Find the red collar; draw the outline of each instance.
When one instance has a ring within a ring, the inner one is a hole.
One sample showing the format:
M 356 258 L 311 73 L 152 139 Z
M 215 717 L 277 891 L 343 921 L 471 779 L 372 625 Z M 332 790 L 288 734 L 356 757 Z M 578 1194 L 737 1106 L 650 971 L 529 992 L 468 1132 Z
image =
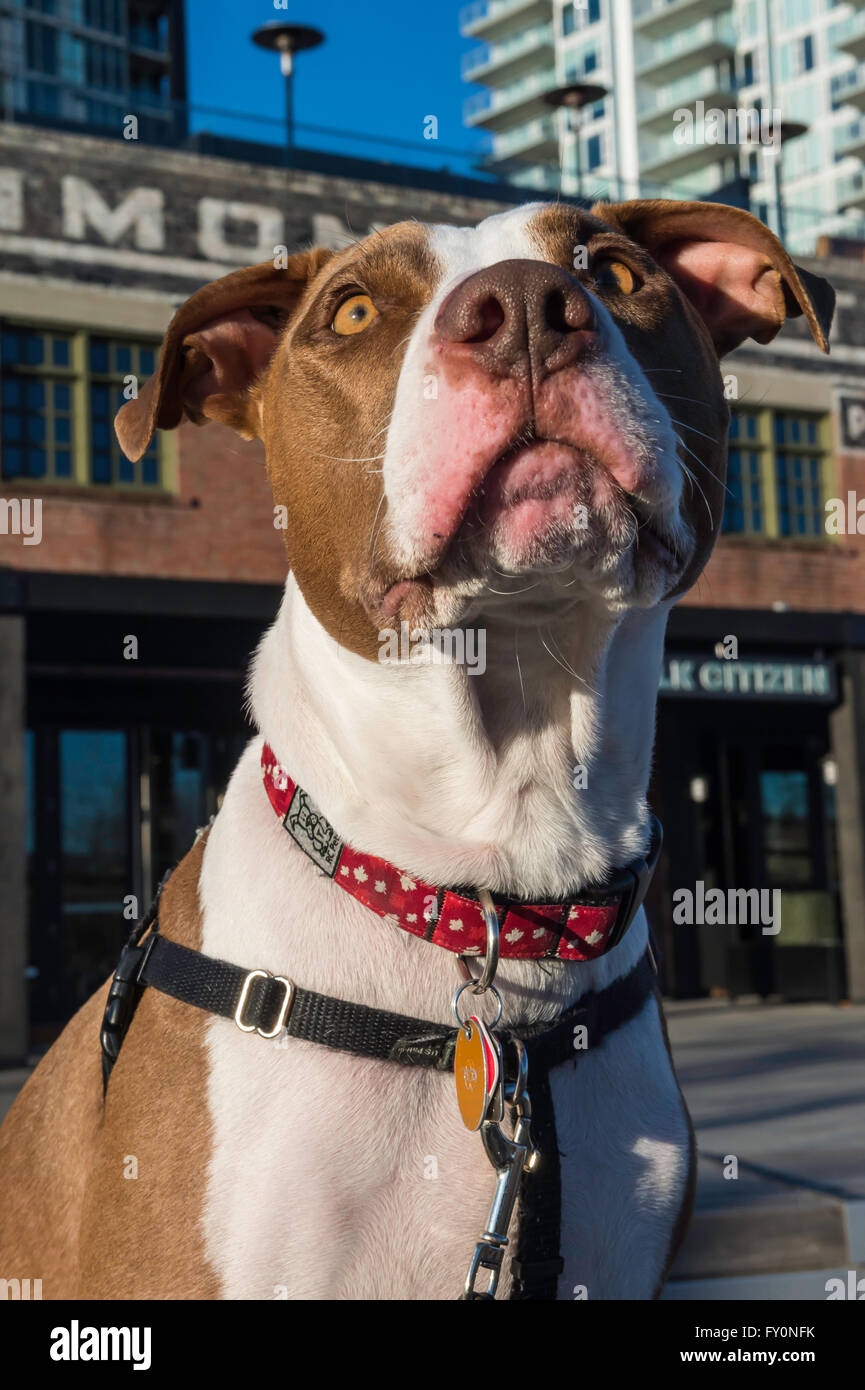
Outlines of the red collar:
M 458 954 L 482 954 L 486 948 L 486 932 L 480 903 L 470 891 L 436 887 L 405 872 L 377 856 L 360 852 L 345 844 L 303 790 L 290 777 L 266 742 L 260 755 L 265 787 L 273 807 L 288 833 L 313 862 L 334 882 L 392 925 Z M 501 958 L 537 959 L 544 957 L 578 962 L 592 960 L 606 953 L 621 940 L 643 900 L 660 849 L 661 827 L 652 817 L 652 844 L 646 858 L 635 861 L 604 886 L 586 888 L 563 901 L 534 903 L 493 895 L 501 927 Z

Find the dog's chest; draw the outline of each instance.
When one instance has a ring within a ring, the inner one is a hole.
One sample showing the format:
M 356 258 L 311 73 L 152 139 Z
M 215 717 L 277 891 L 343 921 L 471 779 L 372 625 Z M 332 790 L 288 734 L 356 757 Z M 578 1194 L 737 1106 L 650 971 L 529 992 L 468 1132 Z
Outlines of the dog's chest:
M 206 1023 L 211 1149 L 203 1216 L 206 1251 L 229 1298 L 456 1298 L 488 1213 L 495 1178 L 477 1135 L 466 1132 L 459 1119 L 452 1080 L 447 1074 L 371 1061 L 285 1037 L 266 1042 L 215 1016 Z M 326 882 L 289 840 L 260 789 L 253 747 L 242 761 L 208 841 L 201 881 L 204 952 L 289 976 L 308 989 L 443 1022 L 457 977 L 453 957 L 392 929 Z M 648 1296 L 660 1270 L 685 1175 L 686 1124 L 660 1033 L 653 999 L 639 1016 L 606 1041 L 599 1053 L 554 1070 L 552 1084 L 562 1159 L 562 1249 L 567 1261 L 559 1296 L 586 1284 L 589 1297 L 602 1297 L 638 1278 L 630 1296 Z M 633 1275 L 635 1244 L 642 1257 L 640 1275 Z

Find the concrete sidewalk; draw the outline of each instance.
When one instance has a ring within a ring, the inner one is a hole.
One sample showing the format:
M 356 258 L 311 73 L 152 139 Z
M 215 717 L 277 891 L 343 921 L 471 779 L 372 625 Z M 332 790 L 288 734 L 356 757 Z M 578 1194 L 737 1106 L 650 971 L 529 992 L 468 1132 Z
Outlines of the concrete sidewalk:
M 865 1006 L 745 1004 L 670 1002 L 666 1011 L 678 1073 L 694 1122 L 700 1155 L 696 1216 L 665 1291 L 664 1298 L 715 1298 L 826 1299 L 826 1279 L 865 1269 Z M 728 1156 L 738 1159 L 738 1177 L 724 1177 L 733 1167 Z

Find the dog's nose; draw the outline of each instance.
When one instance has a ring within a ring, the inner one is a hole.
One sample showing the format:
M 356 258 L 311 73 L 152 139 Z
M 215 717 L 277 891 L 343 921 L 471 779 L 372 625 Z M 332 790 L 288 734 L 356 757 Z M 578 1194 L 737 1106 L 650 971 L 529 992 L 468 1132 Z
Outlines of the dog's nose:
M 467 276 L 447 297 L 436 316 L 435 329 L 442 344 L 471 345 L 471 358 L 493 373 L 502 376 L 529 376 L 535 381 L 577 361 L 595 337 L 595 322 L 590 298 L 575 278 L 557 265 L 531 260 L 514 259 L 503 261 Z

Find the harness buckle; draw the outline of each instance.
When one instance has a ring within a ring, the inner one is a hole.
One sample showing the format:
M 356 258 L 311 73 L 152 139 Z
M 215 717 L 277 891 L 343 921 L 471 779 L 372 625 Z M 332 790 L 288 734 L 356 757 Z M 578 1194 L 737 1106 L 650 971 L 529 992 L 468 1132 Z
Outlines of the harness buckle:
M 255 1032 L 264 1039 L 274 1038 L 283 1028 L 293 1002 L 295 991 L 295 984 L 287 977 L 275 976 L 264 970 L 257 969 L 249 972 L 245 978 L 234 1017 L 234 1021 L 240 1030 L 248 1033 Z M 272 1030 L 266 1031 L 254 1023 L 245 1023 L 242 1018 L 252 984 L 256 978 L 272 979 L 283 985 L 285 992 L 275 1026 Z

